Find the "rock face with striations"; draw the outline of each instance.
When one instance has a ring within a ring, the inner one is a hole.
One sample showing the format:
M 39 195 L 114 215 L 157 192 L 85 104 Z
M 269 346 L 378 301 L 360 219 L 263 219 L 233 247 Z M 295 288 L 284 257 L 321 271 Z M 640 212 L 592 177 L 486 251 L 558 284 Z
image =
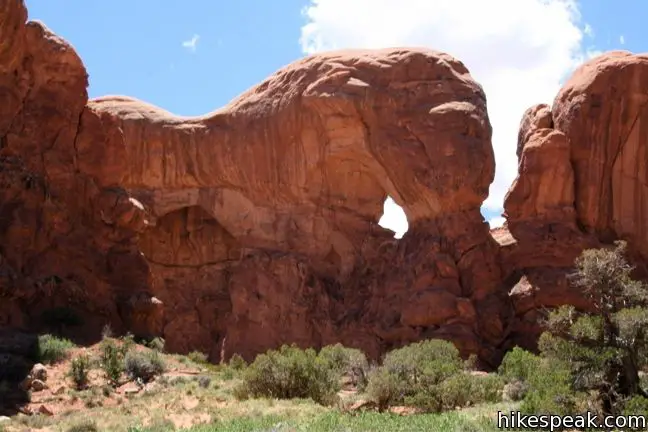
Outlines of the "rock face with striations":
M 528 334 L 539 331 L 536 321 L 538 308 L 569 304 L 587 309 L 588 304 L 581 293 L 569 286 L 565 278 L 574 260 L 584 248 L 599 246 L 617 239 L 627 239 L 640 270 L 648 260 L 648 162 L 648 55 L 631 55 L 627 52 L 611 52 L 587 62 L 579 68 L 558 94 L 551 109 L 546 105 L 533 106 L 525 114 L 520 127 L 518 150 L 520 160 L 518 177 L 510 189 L 505 201 L 508 231 L 517 240 L 504 245 L 505 267 L 521 270 L 524 276 L 510 293 L 516 310 L 518 334 L 511 337 L 532 344 L 534 339 Z M 508 237 L 500 231 L 499 238 Z
M 78 331 L 93 337 L 106 322 L 118 331 L 133 331 L 144 336 L 164 336 L 171 351 L 204 350 L 215 360 L 239 352 L 246 358 L 286 342 L 315 347 L 338 341 L 363 348 L 375 356 L 395 346 L 428 337 L 452 339 L 465 353 L 478 352 L 484 360 L 494 361 L 512 311 L 502 286 L 497 247 L 479 210 L 494 176 L 494 161 L 484 93 L 461 62 L 440 52 L 411 49 L 337 52 L 308 57 L 282 69 L 223 108 L 201 117 L 182 118 L 132 98 L 112 96 L 87 100 L 87 71 L 71 46 L 39 23 L 27 22 L 23 1 L 11 0 L 0 6 L 0 146 L 0 238 L 2 262 L 0 325 L 41 330 L 52 324 L 41 319 L 65 308 L 74 310 L 85 324 Z M 411 229 L 398 241 L 376 224 L 388 194 L 405 209 Z
M 215 361 L 240 353 L 246 358 L 288 342 L 315 347 L 337 342 L 363 349 L 375 357 L 394 347 L 425 338 L 444 338 L 493 365 L 512 343 L 533 347 L 541 309 L 568 303 L 588 309 L 583 293 L 569 286 L 566 277 L 580 251 L 620 238 L 628 240 L 640 264 L 648 259 L 648 134 L 648 57 L 616 52 L 599 57 L 579 68 L 552 105 L 537 105 L 524 113 L 518 141 L 519 173 L 505 200 L 506 227 L 490 232 L 479 211 L 495 173 L 485 95 L 461 62 L 443 53 L 418 49 L 333 52 L 309 57 L 287 66 L 218 111 L 186 119 L 132 98 L 111 96 L 88 100 L 86 70 L 73 48 L 38 22 L 29 22 L 22 0 L 7 0 L 0 5 L 0 328 L 59 332 L 91 341 L 107 323 L 116 331 L 164 337 L 171 351 L 204 350 Z M 399 241 L 377 224 L 387 195 L 400 204 L 408 217 L 409 232 Z

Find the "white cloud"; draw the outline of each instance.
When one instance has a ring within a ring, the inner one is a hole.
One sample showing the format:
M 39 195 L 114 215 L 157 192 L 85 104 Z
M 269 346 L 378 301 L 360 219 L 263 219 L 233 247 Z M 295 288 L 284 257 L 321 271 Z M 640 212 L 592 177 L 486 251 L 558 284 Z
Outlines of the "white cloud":
M 623 35 L 622 34 L 619 38 L 619 41 L 621 45 L 624 45 L 625 43 L 625 39 Z
M 583 33 L 589 37 L 594 37 L 594 31 L 590 24 L 586 23 L 583 30 Z
M 504 224 L 506 220 L 505 218 L 500 216 L 501 217 L 495 217 L 489 220 L 488 221 L 489 224 L 491 229 L 494 228 L 500 227 Z
M 375 48 L 399 46 L 425 46 L 447 52 L 464 62 L 475 79 L 482 84 L 486 93 L 490 119 L 493 126 L 493 142 L 497 166 L 495 181 L 491 185 L 489 197 L 484 204 L 488 210 L 501 211 L 504 195 L 517 174 L 516 146 L 518 129 L 522 114 L 530 106 L 539 103 L 551 103 L 566 76 L 586 58 L 597 53 L 586 51 L 582 45 L 584 34 L 593 32 L 590 26 L 579 27 L 580 16 L 576 0 L 336 0 L 311 0 L 303 12 L 307 22 L 301 29 L 301 46 L 305 53 L 344 48 Z M 403 222 L 386 215 L 382 222 L 397 232 L 403 231 Z
M 182 46 L 188 49 L 192 52 L 195 52 L 197 48 L 197 44 L 200 38 L 199 34 L 194 34 L 191 39 L 186 41 L 182 42 Z

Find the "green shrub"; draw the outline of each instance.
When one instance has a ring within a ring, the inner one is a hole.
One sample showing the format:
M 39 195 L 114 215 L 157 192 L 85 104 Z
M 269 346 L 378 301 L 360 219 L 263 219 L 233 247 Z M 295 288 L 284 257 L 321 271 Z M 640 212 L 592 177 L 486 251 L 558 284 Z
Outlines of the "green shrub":
M 366 357 L 363 352 L 357 349 L 348 348 L 338 343 L 338 344 L 326 346 L 321 349 L 318 356 L 333 369 L 338 375 L 345 375 L 351 377 L 354 385 L 357 385 L 362 390 L 367 386 L 367 376 L 369 365 Z
M 640 401 L 634 396 L 645 397 L 647 393 L 639 386 L 641 370 L 648 367 L 648 334 L 645 330 L 648 325 L 648 285 L 644 282 L 633 278 L 635 268 L 630 261 L 626 242 L 617 241 L 614 248 L 608 246 L 598 249 L 585 250 L 575 261 L 575 270 L 570 278 L 570 282 L 582 290 L 591 306 L 588 312 L 578 310 L 573 306 L 562 306 L 549 312 L 545 330 L 538 342 L 538 346 L 543 358 L 552 359 L 552 366 L 561 362 L 569 366 L 571 377 L 569 381 L 576 400 L 583 395 L 589 396 L 589 405 L 599 406 L 602 414 L 620 415 L 631 400 Z M 530 385 L 530 395 L 536 390 Z M 566 397 L 556 397 L 562 402 Z
M 85 354 L 73 359 L 70 365 L 69 375 L 72 379 L 77 389 L 82 389 L 86 387 L 88 383 L 88 376 L 90 368 L 90 358 Z
M 536 364 L 536 370 L 530 371 L 527 381 L 529 388 L 523 400 L 520 410 L 525 413 L 542 414 L 550 414 L 565 415 L 574 412 L 576 407 L 579 395 L 574 391 L 571 385 L 572 381 L 571 369 L 568 363 L 552 359 L 542 359 L 542 360 Z
M 490 403 L 496 403 L 502 400 L 503 391 L 505 383 L 503 379 L 496 374 L 489 374 L 485 375 L 470 375 L 470 387 L 472 395 L 470 400 L 471 404 Z
M 391 351 L 386 355 L 382 365 L 370 374 L 367 389 L 368 394 L 378 405 L 382 411 L 390 405 L 399 404 L 411 405 L 426 411 L 439 411 L 443 405 L 440 384 L 446 380 L 462 372 L 463 364 L 458 351 L 452 343 L 442 340 L 426 340 Z
M 508 382 L 512 382 L 517 381 L 524 382 L 528 381 L 530 375 L 536 371 L 541 358 L 516 346 L 505 355 L 499 367 L 498 373 Z
M 394 374 L 392 374 L 385 368 L 380 367 L 370 371 L 368 378 L 367 393 L 370 399 L 378 405 L 380 412 L 402 399 L 403 390 L 402 389 L 403 385 Z
M 199 376 L 197 380 L 200 387 L 204 388 L 208 388 L 209 387 L 211 383 L 211 378 L 208 376 L 206 376 L 202 375 L 204 376 Z
M 478 360 L 478 358 L 476 354 L 470 354 L 468 358 L 464 361 L 464 369 L 468 371 L 472 371 L 477 370 Z
M 641 415 L 645 417 L 648 416 L 648 398 L 641 396 L 635 396 L 626 401 L 625 401 L 623 413 L 625 415 Z
M 439 384 L 437 389 L 438 397 L 440 401 L 440 408 L 446 410 L 450 409 L 451 410 L 457 407 L 464 407 L 470 405 L 472 400 L 471 385 L 471 377 L 465 373 L 459 373 L 448 378 Z
M 424 394 L 429 399 L 425 405 L 427 407 L 436 407 L 440 410 L 450 410 L 483 403 L 495 403 L 501 401 L 504 382 L 502 378 L 494 374 L 482 375 L 474 375 L 464 372 L 462 372 L 449 377 L 437 385 L 427 389 Z M 426 400 L 418 396 L 418 401 L 419 405 Z
M 416 386 L 437 384 L 449 377 L 461 371 L 463 365 L 457 349 L 452 343 L 444 340 L 428 340 L 411 344 L 402 348 L 391 351 L 386 356 L 382 366 L 397 376 L 402 380 Z
M 504 386 L 503 392 L 503 396 L 505 400 L 514 402 L 522 400 L 525 396 L 528 390 L 528 385 L 526 382 L 520 381 L 515 380 L 508 383 Z
M 302 350 L 295 346 L 288 346 L 284 345 L 278 350 L 271 350 L 264 354 L 259 355 L 244 371 L 242 377 L 243 381 L 237 388 L 235 394 L 240 400 L 250 397 L 266 397 L 282 399 L 305 398 L 310 398 L 319 403 L 324 404 L 332 403 L 339 388 L 339 380 L 327 364 L 319 358 L 313 349 Z
M 126 335 L 121 338 L 122 343 L 121 348 L 121 350 L 124 354 L 130 350 L 135 344 L 135 339 L 133 334 L 131 333 L 127 333 Z
M 147 382 L 151 381 L 154 377 L 162 374 L 165 369 L 164 361 L 158 351 L 154 350 L 146 353 L 132 351 L 127 354 L 124 361 L 126 374 L 132 379 L 138 379 Z
M 64 360 L 68 358 L 70 350 L 76 346 L 73 343 L 67 339 L 59 338 L 49 334 L 39 336 L 38 341 L 38 358 L 40 362 L 47 364 L 53 364 Z
M 245 361 L 239 354 L 235 353 L 230 359 L 228 363 L 229 367 L 233 369 L 234 370 L 239 371 L 247 367 L 247 363 Z
M 186 356 L 193 362 L 199 364 L 207 364 L 208 362 L 208 357 L 206 354 L 199 351 L 192 351 Z
M 159 337 L 155 337 L 146 344 L 148 347 L 156 351 L 160 352 L 164 352 L 165 343 L 164 339 L 163 339 Z
M 113 339 L 106 338 L 101 343 L 100 365 L 105 374 L 106 378 L 114 385 L 117 385 L 124 369 L 124 356 L 125 354 L 123 348 L 118 346 Z
M 223 381 L 229 381 L 235 378 L 236 372 L 235 370 L 228 366 L 226 366 L 220 369 L 220 376 Z

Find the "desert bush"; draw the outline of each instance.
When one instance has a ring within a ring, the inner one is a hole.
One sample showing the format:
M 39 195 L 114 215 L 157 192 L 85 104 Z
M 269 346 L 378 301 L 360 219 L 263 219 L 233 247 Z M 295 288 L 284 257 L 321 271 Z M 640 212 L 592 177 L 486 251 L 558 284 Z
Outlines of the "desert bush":
M 124 370 L 124 358 L 125 354 L 123 349 L 117 345 L 113 339 L 106 338 L 101 342 L 100 349 L 101 350 L 100 357 L 100 365 L 106 377 L 113 385 L 117 385 Z
M 145 345 L 152 349 L 159 352 L 164 352 L 165 343 L 164 339 L 163 339 L 159 337 L 155 337 Z
M 426 340 L 391 351 L 386 355 L 382 365 L 369 375 L 367 390 L 368 394 L 378 405 L 382 411 L 390 405 L 399 404 L 411 405 L 426 411 L 439 411 L 443 406 L 440 383 L 462 372 L 463 364 L 458 351 L 452 343 L 442 340 Z
M 454 409 L 456 407 L 462 407 L 469 406 L 472 401 L 471 377 L 465 373 L 458 373 L 441 382 L 434 390 L 429 392 L 437 401 L 440 410 Z
M 239 371 L 247 367 L 247 364 L 245 360 L 237 353 L 235 353 L 230 359 L 228 363 L 228 366 L 234 370 Z
M 199 351 L 192 351 L 186 356 L 193 362 L 199 364 L 207 364 L 208 362 L 208 357 L 206 354 Z
M 52 364 L 63 361 L 68 358 L 70 350 L 75 347 L 74 343 L 67 339 L 57 337 L 49 334 L 39 336 L 38 341 L 38 360 L 43 363 L 48 364 Z
M 132 351 L 126 354 L 124 362 L 127 375 L 132 379 L 138 379 L 147 382 L 151 381 L 154 377 L 162 374 L 165 369 L 165 363 L 159 352 L 154 350 L 146 353 Z
M 380 367 L 370 371 L 368 378 L 368 383 L 366 391 L 369 398 L 375 402 L 381 411 L 403 398 L 402 382 L 398 380 L 397 376 L 391 373 L 385 368 Z
M 508 382 L 504 387 L 503 390 L 503 398 L 508 401 L 515 401 L 513 402 L 521 401 L 525 396 L 528 390 L 528 383 L 521 381 L 516 380 Z
M 547 330 L 540 338 L 538 345 L 543 357 L 552 363 L 545 372 L 549 374 L 558 374 L 555 365 L 563 365 L 557 378 L 561 387 L 563 380 L 567 382 L 573 393 L 584 394 L 594 393 L 604 414 L 620 415 L 624 410 L 624 404 L 638 396 L 648 399 L 648 394 L 641 385 L 640 370 L 648 365 L 648 333 L 644 330 L 648 324 L 648 285 L 631 277 L 634 269 L 626 259 L 626 243 L 617 241 L 615 248 L 593 249 L 584 251 L 574 264 L 576 268 L 571 280 L 584 291 L 593 307 L 587 314 L 571 306 L 563 306 L 550 312 L 546 325 Z M 534 384 L 530 382 L 530 391 L 525 400 L 537 393 Z M 547 387 L 548 375 L 543 380 L 537 379 L 539 385 Z M 563 378 L 563 368 L 567 370 L 567 377 Z
M 337 374 L 350 376 L 353 380 L 353 384 L 359 386 L 361 390 L 365 388 L 367 383 L 367 376 L 369 365 L 366 357 L 363 352 L 357 349 L 348 348 L 339 343 L 323 347 L 318 354 L 320 358 L 332 368 Z
M 420 408 L 436 411 L 449 410 L 470 406 L 483 403 L 493 403 L 501 401 L 504 382 L 502 378 L 495 374 L 481 375 L 474 375 L 464 372 L 460 372 L 446 378 L 438 384 L 427 388 L 423 388 L 415 394 L 409 397 L 406 401 Z
M 236 377 L 237 371 L 226 365 L 220 369 L 219 368 L 220 378 L 224 381 L 230 381 Z
M 522 400 L 521 410 L 526 413 L 558 413 L 566 414 L 573 412 L 583 395 L 575 391 L 572 385 L 571 369 L 569 363 L 549 356 L 539 356 L 516 347 L 506 354 L 498 370 L 499 374 L 507 384 L 504 393 L 504 397 L 509 400 Z
M 580 395 L 575 392 L 571 385 L 572 379 L 570 367 L 567 363 L 556 361 L 552 359 L 543 359 L 537 366 L 537 370 L 530 374 L 527 382 L 529 387 L 521 405 L 520 410 L 525 413 L 544 414 L 552 414 L 566 415 L 574 412 Z
M 635 396 L 625 401 L 623 415 L 641 415 L 648 418 L 648 398 L 641 396 Z
M 197 380 L 200 387 L 204 388 L 208 388 L 209 387 L 211 383 L 211 378 L 208 376 L 206 376 L 202 375 L 204 376 L 199 376 Z
M 505 382 L 501 377 L 496 374 L 489 374 L 485 375 L 470 375 L 470 386 L 472 394 L 471 403 L 473 404 L 486 403 L 493 403 L 500 402 L 502 399 Z
M 498 372 L 507 382 L 526 382 L 532 373 L 537 370 L 538 365 L 541 358 L 516 346 L 505 355 L 499 367 Z
M 477 370 L 478 360 L 478 358 L 476 354 L 470 354 L 468 358 L 465 360 L 463 365 L 464 369 L 468 371 L 472 371 Z
M 336 375 L 326 363 L 318 357 L 313 349 L 302 350 L 295 346 L 284 346 L 277 350 L 271 350 L 264 354 L 259 355 L 244 371 L 242 375 L 242 383 L 235 389 L 235 396 L 241 400 L 250 397 L 266 397 L 282 399 L 305 398 L 310 398 L 319 403 L 324 404 L 332 403 L 339 388 L 339 382 Z
M 121 350 L 124 354 L 130 350 L 135 344 L 135 338 L 133 334 L 132 333 L 128 333 L 121 338 L 122 343 L 121 346 Z
M 82 389 L 86 387 L 88 383 L 88 376 L 91 364 L 90 359 L 87 355 L 83 354 L 73 359 L 70 365 L 69 375 L 72 379 L 77 389 Z
M 385 357 L 382 366 L 404 381 L 416 386 L 420 384 L 437 384 L 449 377 L 461 371 L 463 365 L 457 349 L 452 343 L 442 340 L 433 339 L 411 344 L 402 348 L 391 351 Z

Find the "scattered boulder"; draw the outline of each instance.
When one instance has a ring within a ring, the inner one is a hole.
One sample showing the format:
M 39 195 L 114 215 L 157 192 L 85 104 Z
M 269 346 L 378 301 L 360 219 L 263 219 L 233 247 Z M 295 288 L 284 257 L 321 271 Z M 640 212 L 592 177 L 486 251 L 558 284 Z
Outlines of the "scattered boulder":
M 38 392 L 38 391 L 42 391 L 49 388 L 46 383 L 40 380 L 36 379 L 32 381 L 30 386 L 31 390 Z
M 38 409 L 38 413 L 48 416 L 53 416 L 54 414 L 54 412 L 46 405 L 40 405 L 40 407 Z
M 48 375 L 46 367 L 42 364 L 40 363 L 36 363 L 32 368 L 30 375 L 34 380 L 39 380 L 44 382 L 48 381 L 47 380 Z

